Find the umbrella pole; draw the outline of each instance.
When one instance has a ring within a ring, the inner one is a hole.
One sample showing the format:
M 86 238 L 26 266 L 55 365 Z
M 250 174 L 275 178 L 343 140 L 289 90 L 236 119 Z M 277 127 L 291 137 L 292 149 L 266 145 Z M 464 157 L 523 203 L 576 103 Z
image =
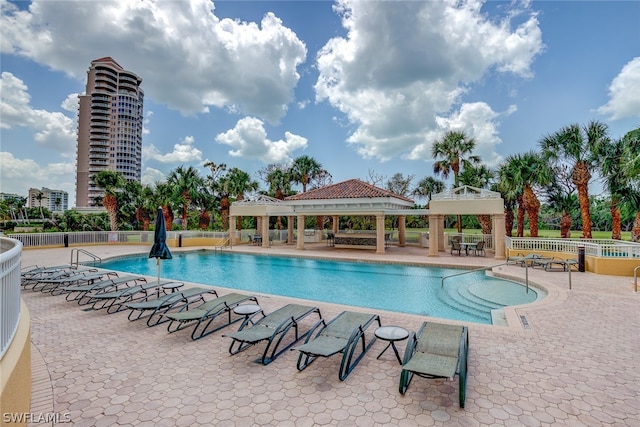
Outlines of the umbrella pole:
M 159 258 L 157 258 L 157 273 L 158 275 L 157 280 L 158 288 L 160 285 L 160 267 L 161 259 Z

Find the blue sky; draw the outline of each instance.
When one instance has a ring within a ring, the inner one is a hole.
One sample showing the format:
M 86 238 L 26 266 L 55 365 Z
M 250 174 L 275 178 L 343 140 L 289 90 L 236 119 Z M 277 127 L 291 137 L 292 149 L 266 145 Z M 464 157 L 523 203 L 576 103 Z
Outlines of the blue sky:
M 205 175 L 204 162 L 226 163 L 253 174 L 270 163 L 287 163 L 303 154 L 314 157 L 331 173 L 334 183 L 355 177 L 369 182 L 373 177 L 387 179 L 397 172 L 414 176 L 413 183 L 432 174 L 431 144 L 449 130 L 463 130 L 477 141 L 476 153 L 488 166 L 496 166 L 508 155 L 536 149 L 541 137 L 570 124 L 598 120 L 607 124 L 616 139 L 640 124 L 640 1 L 545 1 L 541 2 L 461 1 L 210 1 L 206 0 L 14 1 L 0 0 L 1 95 L 0 124 L 0 191 L 25 195 L 30 187 L 68 190 L 72 207 L 75 202 L 75 170 L 77 95 L 84 91 L 87 68 L 93 59 L 109 56 L 142 78 L 145 95 L 145 133 L 143 137 L 143 183 L 152 184 L 180 165 L 195 166 Z

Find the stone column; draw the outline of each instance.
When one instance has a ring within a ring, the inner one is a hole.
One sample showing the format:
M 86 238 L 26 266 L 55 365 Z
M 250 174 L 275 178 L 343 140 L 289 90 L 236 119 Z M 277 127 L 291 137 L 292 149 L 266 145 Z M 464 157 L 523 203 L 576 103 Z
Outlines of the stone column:
M 495 259 L 499 259 L 501 260 L 506 259 L 505 242 L 506 231 L 505 228 L 505 214 L 497 214 L 493 216 L 493 231 L 494 243 Z
M 444 222 L 445 216 L 442 214 L 438 214 L 438 251 L 444 251 L 446 250 L 445 246 L 444 227 Z
M 287 243 L 288 245 L 292 245 L 294 241 L 293 234 L 294 236 L 294 216 L 287 216 Z
M 429 257 L 439 257 L 438 248 L 440 244 L 440 237 L 439 239 L 440 232 L 439 227 L 440 225 L 438 219 L 439 215 L 428 215 L 429 221 Z
M 296 249 L 300 250 L 304 250 L 304 242 L 305 220 L 305 216 L 303 215 L 298 215 L 297 218 L 297 240 Z
M 376 215 L 376 253 L 380 254 L 385 253 L 385 215 L 384 214 L 380 215 Z
M 230 216 L 229 219 L 229 228 L 228 232 L 229 232 L 230 245 L 232 246 L 237 244 L 236 234 L 235 230 L 236 218 L 235 216 Z
M 406 223 L 406 216 L 402 215 L 401 214 L 398 218 L 398 222 L 399 242 L 399 246 L 401 247 L 405 247 L 406 245 L 406 229 L 405 231 Z
M 269 217 L 270 216 L 266 215 L 260 218 L 263 220 L 261 221 L 262 225 L 261 233 L 262 239 L 262 247 L 270 247 L 269 232 Z
M 338 232 L 339 224 L 339 216 L 335 215 L 333 216 L 332 217 L 332 230 L 334 233 L 334 234 Z

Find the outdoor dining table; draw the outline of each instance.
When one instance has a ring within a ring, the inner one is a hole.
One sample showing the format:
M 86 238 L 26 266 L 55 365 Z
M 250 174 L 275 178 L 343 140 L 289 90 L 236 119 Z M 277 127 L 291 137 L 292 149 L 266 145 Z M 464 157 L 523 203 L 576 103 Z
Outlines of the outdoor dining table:
M 468 257 L 469 253 L 469 249 L 475 247 L 476 247 L 477 243 L 465 242 L 461 242 L 460 244 L 463 249 L 464 247 L 465 253 Z

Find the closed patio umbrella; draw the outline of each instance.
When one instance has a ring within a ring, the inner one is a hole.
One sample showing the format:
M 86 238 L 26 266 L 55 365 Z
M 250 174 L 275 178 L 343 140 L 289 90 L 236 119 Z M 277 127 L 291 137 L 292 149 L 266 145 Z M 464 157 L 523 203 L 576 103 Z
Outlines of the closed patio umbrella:
M 157 213 L 154 235 L 154 242 L 149 255 L 149 258 L 155 257 L 157 259 L 158 273 L 158 286 L 160 282 L 160 265 L 162 259 L 173 259 L 170 251 L 166 244 L 166 226 L 163 211 L 161 207 L 159 207 Z

